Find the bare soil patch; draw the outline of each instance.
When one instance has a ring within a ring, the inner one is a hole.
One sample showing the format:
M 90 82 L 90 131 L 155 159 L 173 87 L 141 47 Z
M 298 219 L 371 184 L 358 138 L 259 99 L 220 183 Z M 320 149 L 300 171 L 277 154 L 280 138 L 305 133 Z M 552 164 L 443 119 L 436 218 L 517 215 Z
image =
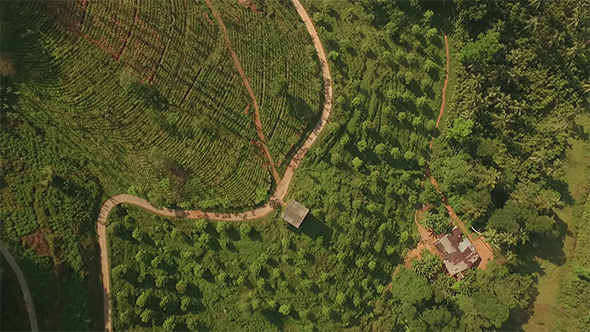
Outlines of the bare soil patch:
M 16 66 L 12 58 L 5 52 L 0 52 L 0 75 L 8 77 L 8 76 L 12 76 L 16 74 Z
M 239 4 L 247 7 L 252 11 L 256 13 L 261 13 L 261 12 L 257 7 L 253 0 L 238 0 Z
M 404 267 L 408 269 L 412 269 L 411 263 L 414 257 L 418 260 L 422 260 L 422 250 L 428 247 L 423 243 L 425 242 L 420 242 L 416 247 L 408 252 L 404 260 Z
M 38 256 L 51 256 L 51 250 L 49 245 L 45 238 L 44 232 L 40 230 L 22 238 L 23 243 L 33 249 Z
M 479 264 L 478 268 L 484 270 L 486 269 L 488 262 L 494 259 L 494 255 L 492 250 L 483 237 L 477 237 L 476 239 L 472 241 L 472 244 L 475 248 L 481 258 L 481 262 Z

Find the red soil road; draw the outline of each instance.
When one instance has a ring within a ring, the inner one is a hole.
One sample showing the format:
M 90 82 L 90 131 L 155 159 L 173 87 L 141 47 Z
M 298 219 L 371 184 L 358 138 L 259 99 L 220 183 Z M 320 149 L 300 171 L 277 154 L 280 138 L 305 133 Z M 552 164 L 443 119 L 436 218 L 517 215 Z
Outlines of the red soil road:
M 431 182 L 435 187 L 438 193 L 442 196 L 442 200 L 454 224 L 462 230 L 463 234 L 465 234 L 478 252 L 481 258 L 479 266 L 480 269 L 485 269 L 489 261 L 495 258 L 492 250 L 483 237 L 478 237 L 475 241 L 464 224 L 458 217 L 451 206 L 448 203 L 446 198 L 440 190 L 435 178 L 432 175 L 428 165 L 425 172 L 425 177 L 429 178 Z M 448 38 L 446 34 L 444 35 L 446 54 L 446 75 L 442 93 L 442 100 L 441 107 L 435 129 L 435 133 L 438 128 L 446 105 L 446 92 L 448 84 L 450 64 L 449 57 L 449 53 Z M 431 150 L 434 140 L 434 133 L 430 145 Z M 423 240 L 426 236 L 420 232 Z M 416 222 L 420 231 L 421 226 Z
M 107 237 L 106 232 L 107 216 L 116 205 L 123 204 L 129 204 L 134 205 L 156 214 L 167 217 L 198 219 L 204 219 L 236 222 L 257 219 L 269 215 L 276 209 L 282 206 L 294 173 L 305 155 L 326 125 L 331 111 L 333 92 L 331 76 L 325 52 L 315 28 L 307 13 L 298 0 L 291 0 L 313 40 L 314 46 L 318 55 L 324 80 L 324 106 L 320 119 L 303 145 L 291 160 L 283 177 L 278 184 L 274 193 L 268 202 L 259 208 L 245 212 L 228 214 L 207 212 L 195 210 L 178 210 L 158 207 L 141 198 L 126 194 L 122 194 L 111 197 L 102 205 L 97 222 L 97 232 L 101 255 L 101 266 L 103 286 L 103 300 L 105 331 L 112 331 L 110 291 L 110 281 Z M 254 99 L 253 100 L 256 112 L 258 110 Z
M 443 202 L 454 224 L 461 229 L 464 234 L 466 234 L 469 240 L 474 246 L 481 258 L 481 261 L 479 265 L 479 269 L 485 269 L 489 261 L 490 260 L 494 259 L 493 251 L 490 246 L 486 243 L 483 237 L 479 236 L 474 240 L 471 234 L 467 228 L 464 224 L 458 217 L 452 208 L 448 203 L 445 197 L 439 189 L 438 184 L 435 179 L 432 175 L 429 169 L 427 169 L 426 173 L 429 178 L 431 182 L 435 187 L 437 191 L 442 197 Z
M 210 0 L 205 0 L 220 28 L 227 47 L 231 54 L 235 66 L 238 71 L 247 90 L 252 100 L 255 113 L 255 122 L 257 133 L 262 145 L 265 155 L 269 162 L 271 171 L 276 183 L 280 183 L 280 178 L 275 168 L 272 157 L 267 147 L 265 138 L 262 129 L 260 118 L 259 108 L 254 93 L 242 68 L 238 57 L 233 48 L 225 26 L 220 15 L 216 8 L 213 7 Z
M 435 131 L 435 133 L 439 126 L 442 117 L 444 113 L 444 109 L 446 105 L 446 92 L 448 84 L 449 76 L 449 72 L 450 64 L 449 55 L 448 38 L 446 34 L 444 35 L 446 54 L 446 75 L 443 87 L 442 94 L 442 100 L 441 107 L 434 131 Z M 434 134 L 433 134 L 429 149 L 432 149 L 432 147 L 434 140 Z

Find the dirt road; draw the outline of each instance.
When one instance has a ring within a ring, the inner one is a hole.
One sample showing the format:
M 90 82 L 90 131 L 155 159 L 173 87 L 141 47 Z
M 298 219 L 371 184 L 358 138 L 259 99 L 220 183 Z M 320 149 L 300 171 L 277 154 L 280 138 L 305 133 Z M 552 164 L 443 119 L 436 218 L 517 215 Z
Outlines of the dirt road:
M 478 252 L 482 260 L 478 267 L 481 269 L 485 269 L 489 261 L 495 258 L 491 247 L 487 244 L 483 238 L 478 236 L 478 238 L 474 240 L 471 234 L 465 225 L 458 217 L 451 206 L 448 203 L 446 198 L 440 190 L 436 180 L 427 165 L 425 173 L 425 177 L 428 177 L 431 182 L 435 187 L 438 193 L 442 196 L 442 200 L 452 221 L 468 238 Z M 446 56 L 446 75 L 442 92 L 442 101 L 439 114 L 434 131 L 437 131 L 445 109 L 446 103 L 446 92 L 448 84 L 450 67 L 448 39 L 446 33 L 444 37 L 445 42 Z M 422 240 L 429 244 L 430 237 L 420 230 L 421 227 L 416 220 Z M 435 136 L 433 132 L 433 134 L 429 148 L 431 151 Z M 427 246 L 432 253 L 431 246 Z
M 307 13 L 298 0 L 291 0 L 311 36 L 320 61 L 324 84 L 324 105 L 320 119 L 303 145 L 291 160 L 283 177 L 278 184 L 274 193 L 268 202 L 261 207 L 247 212 L 230 214 L 206 212 L 195 210 L 177 210 L 158 207 L 141 198 L 126 194 L 122 194 L 111 197 L 102 206 L 98 217 L 97 228 L 98 239 L 101 253 L 101 265 L 103 284 L 103 299 L 105 331 L 112 331 L 110 291 L 110 282 L 108 249 L 106 230 L 107 217 L 114 206 L 121 204 L 129 204 L 134 205 L 161 216 L 228 221 L 234 222 L 257 219 L 271 214 L 274 210 L 282 205 L 295 171 L 298 167 L 303 158 L 327 123 L 331 111 L 333 94 L 332 81 L 326 55 L 316 30 Z M 243 78 L 246 86 L 252 96 L 255 110 L 257 114 L 257 126 L 260 125 L 257 105 L 246 78 L 234 52 L 230 49 L 235 64 Z M 217 19 L 219 14 L 213 8 L 208 0 L 207 2 Z M 228 36 L 219 17 L 220 25 L 224 31 L 224 36 Z M 225 43 L 230 43 L 228 38 Z
M 444 36 L 445 43 L 446 57 L 446 75 L 443 87 L 442 94 L 442 101 L 441 106 L 434 131 L 432 137 L 431 142 L 429 148 L 431 151 L 434 140 L 434 135 L 438 129 L 441 119 L 444 114 L 444 110 L 446 106 L 446 92 L 448 84 L 449 76 L 450 62 L 449 55 L 448 38 L 446 34 Z
M 14 258 L 5 245 L 0 241 L 0 250 L 5 257 L 9 265 L 10 265 L 16 276 L 20 285 L 22 291 L 25 304 L 27 309 L 31 331 L 35 332 L 39 331 L 36 314 L 31 294 L 23 274 L 20 268 L 16 262 Z

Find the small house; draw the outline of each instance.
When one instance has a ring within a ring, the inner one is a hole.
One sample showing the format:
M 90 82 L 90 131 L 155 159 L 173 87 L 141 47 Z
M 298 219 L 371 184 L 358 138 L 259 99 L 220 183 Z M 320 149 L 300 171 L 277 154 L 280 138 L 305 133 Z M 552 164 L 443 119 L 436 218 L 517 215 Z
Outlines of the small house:
M 443 261 L 448 272 L 453 276 L 463 277 L 462 272 L 470 268 L 480 260 L 480 257 L 474 247 L 468 239 L 462 237 L 462 232 L 456 227 L 454 227 L 450 234 L 446 234 L 438 239 L 434 244 L 443 257 Z
M 309 211 L 309 209 L 304 206 L 296 201 L 292 199 L 282 213 L 280 217 L 298 229 L 302 223 L 303 219 L 305 218 Z

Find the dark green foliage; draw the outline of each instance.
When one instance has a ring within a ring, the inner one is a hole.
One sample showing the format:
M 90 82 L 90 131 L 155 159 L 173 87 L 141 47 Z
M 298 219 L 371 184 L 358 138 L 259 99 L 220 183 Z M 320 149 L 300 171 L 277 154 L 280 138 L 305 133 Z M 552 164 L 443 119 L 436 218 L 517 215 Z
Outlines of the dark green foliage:
M 445 213 L 433 212 L 425 212 L 420 223 L 427 229 L 431 229 L 436 234 L 443 234 L 449 232 L 452 227 L 452 225 L 448 217 Z
M 521 310 L 527 308 L 529 303 L 532 283 L 531 277 L 510 273 L 508 269 L 493 262 L 489 264 L 487 270 L 470 270 L 462 281 L 457 281 L 444 273 L 437 273 L 440 269 L 442 263 L 439 258 L 426 253 L 422 261 L 412 263 L 416 272 L 404 270 L 400 270 L 393 281 L 391 292 L 386 291 L 386 298 L 381 298 L 383 311 L 379 319 L 375 324 L 385 330 L 399 330 L 404 326 L 411 326 L 425 330 L 437 330 L 448 331 L 460 330 L 459 326 L 469 331 L 480 331 L 492 328 L 500 328 L 508 318 L 511 310 Z M 426 278 L 435 278 L 435 282 L 429 284 Z
M 169 108 L 170 104 L 162 95 L 159 90 L 152 86 L 147 85 L 137 82 L 133 82 L 130 87 L 130 93 L 137 96 L 143 102 L 144 106 L 148 107 L 160 112 L 165 111 Z
M 2 309 L 0 324 L 2 331 L 30 331 L 28 315 L 19 285 L 18 279 L 3 255 L 2 255 L 0 263 L 0 285 L 2 293 L 1 301 Z
M 2 239 L 14 254 L 21 265 L 32 292 L 40 326 L 44 330 L 99 330 L 103 327 L 102 292 L 96 236 L 96 220 L 101 203 L 109 196 L 122 193 L 136 194 L 160 206 L 229 210 L 246 209 L 267 199 L 270 186 L 270 177 L 255 142 L 257 137 L 251 111 L 244 114 L 249 98 L 236 72 L 217 25 L 204 18 L 212 16 L 203 2 L 75 2 L 4 1 L 0 3 L 1 58 L 3 67 L 7 58 L 14 62 L 16 73 L 0 79 L 2 106 L 0 117 L 0 214 Z M 292 144 L 307 138 L 303 131 L 321 106 L 319 93 L 322 89 L 318 62 L 309 37 L 302 26 L 294 9 L 276 2 L 268 3 L 276 16 L 242 17 L 241 25 L 245 26 L 254 21 L 282 29 L 267 29 L 262 42 L 269 41 L 264 53 L 244 54 L 240 43 L 236 48 L 260 101 L 265 100 L 261 115 L 280 114 L 264 129 L 275 130 L 277 138 L 270 143 L 273 155 L 287 155 Z M 135 261 L 135 255 L 123 264 L 113 265 L 113 276 L 141 281 L 150 278 L 132 273 L 132 264 L 144 264 L 153 269 L 167 269 L 167 260 L 152 254 Z M 289 83 L 277 98 L 262 96 L 262 86 L 282 75 Z M 149 241 L 147 234 L 122 227 L 122 222 L 112 227 L 117 236 L 127 236 L 139 244 Z M 47 244 L 47 250 L 39 255 L 25 244 L 25 237 L 36 232 Z M 141 312 L 124 310 L 117 314 L 128 322 L 139 321 Z M 160 288 L 174 287 L 178 281 L 158 276 Z M 84 23 L 76 27 L 82 6 L 87 6 Z M 223 10 L 242 12 L 236 2 Z M 272 56 L 276 59 L 274 65 L 262 64 Z M 266 75 L 250 75 L 260 68 Z M 146 312 L 146 321 L 153 320 Z
M 145 198 L 159 206 L 206 209 L 246 209 L 262 202 L 269 197 L 270 177 L 259 150 L 253 116 L 253 105 L 238 76 L 218 26 L 202 18 L 212 16 L 204 3 L 159 3 L 149 2 L 133 5 L 95 1 L 85 2 L 3 2 L 3 26 L 10 27 L 14 34 L 26 37 L 3 40 L 2 51 L 16 60 L 19 67 L 9 94 L 19 93 L 12 117 L 25 119 L 48 136 L 52 131 L 57 143 L 72 151 L 73 160 L 89 164 L 83 169 L 97 178 L 108 196 L 126 192 Z M 285 158 L 307 136 L 306 129 L 319 112 L 321 84 L 319 65 L 311 44 L 310 37 L 298 23 L 295 9 L 270 1 L 267 6 L 277 17 L 258 15 L 236 3 L 225 4 L 220 10 L 228 15 L 239 15 L 239 22 L 226 22 L 230 38 L 254 89 L 270 151 L 276 164 L 286 167 Z M 107 28 L 104 23 L 112 18 L 113 13 L 117 13 L 117 28 Z M 150 28 L 132 28 L 137 19 Z M 88 14 L 82 24 L 75 20 L 83 12 Z M 261 52 L 249 52 L 256 41 Z M 63 14 L 59 20 L 53 19 L 56 12 Z M 269 58 L 276 59 L 271 63 L 264 63 Z
M 320 330 L 342 329 L 345 317 L 350 322 L 360 317 L 376 293 L 378 286 L 386 283 L 391 275 L 379 271 L 384 267 L 391 269 L 387 256 L 372 253 L 373 244 L 365 246 L 363 264 L 358 267 L 350 255 L 340 262 L 335 257 L 341 245 L 335 246 L 328 230 L 321 228 L 321 221 L 307 218 L 298 233 L 276 216 L 266 220 L 266 224 L 229 223 L 219 227 L 220 222 L 196 230 L 194 221 L 170 221 L 147 213 L 137 208 L 125 209 L 118 207 L 109 215 L 109 222 L 127 230 L 142 229 L 145 241 L 140 242 L 134 239 L 130 231 L 115 233 L 108 227 L 113 269 L 111 290 L 114 295 L 114 323 L 116 329 L 140 328 L 168 328 L 175 323 L 178 329 L 183 323 L 198 324 L 207 330 L 228 330 L 243 329 L 259 331 L 277 329 L 283 326 L 295 326 L 299 330 L 312 323 Z M 196 234 L 209 236 L 208 244 L 204 245 L 192 240 Z M 396 245 L 384 237 L 389 231 L 384 226 L 380 240 L 384 246 Z M 149 263 L 157 257 L 161 257 L 161 264 L 156 269 Z M 114 272 L 124 270 L 123 265 L 129 269 L 124 273 Z M 230 244 L 223 248 L 220 244 L 224 242 Z M 327 242 L 320 241 L 319 233 Z
M 472 129 L 475 123 L 470 119 L 458 118 L 454 120 L 452 127 L 449 127 L 446 132 L 447 137 L 461 142 L 469 135 L 472 133 Z
M 560 162 L 567 144 L 567 138 L 575 132 L 574 118 L 588 108 L 588 102 L 583 94 L 582 84 L 587 80 L 588 53 L 581 50 L 578 39 L 590 30 L 588 24 L 580 24 L 583 15 L 588 23 L 588 4 L 576 1 L 561 1 L 532 6 L 515 3 L 488 3 L 458 2 L 458 18 L 455 23 L 455 34 L 462 62 L 456 68 L 457 75 L 449 109 L 451 119 L 434 145 L 431 169 L 448 201 L 461 218 L 482 230 L 494 230 L 497 243 L 509 244 L 505 248 L 529 241 L 543 241 L 544 237 L 557 235 L 552 209 L 567 203 L 570 195 L 564 187 Z M 582 16 L 571 17 L 573 11 Z
M 398 299 L 403 303 L 407 303 L 413 305 L 418 305 L 425 301 L 431 300 L 433 293 L 426 278 L 422 277 L 411 271 L 407 270 L 401 270 L 396 277 L 396 282 L 392 284 L 391 292 L 394 299 Z
M 279 330 L 324 331 L 351 329 L 454 331 L 500 329 L 511 315 L 528 309 L 533 280 L 491 261 L 486 271 L 469 270 L 461 282 L 447 276 L 438 257 L 427 254 L 408 271 L 402 268 L 388 290 L 392 274 L 407 248 L 415 246 L 414 204 L 427 202 L 435 208 L 424 221 L 441 233 L 451 227 L 439 195 L 428 181 L 420 188 L 444 78 L 443 17 L 462 64 L 450 64 L 456 73 L 449 110 L 452 121 L 434 145 L 431 168 L 450 204 L 461 218 L 484 230 L 488 242 L 504 250 L 553 233 L 552 209 L 568 198 L 559 177 L 559 166 L 575 115 L 586 107 L 582 83 L 587 77 L 587 4 L 580 2 L 455 2 L 456 21 L 452 22 L 448 3 L 326 1 L 304 3 L 315 22 L 331 62 L 335 99 L 330 123 L 297 172 L 290 194 L 312 210 L 297 231 L 274 216 L 261 223 L 224 224 L 219 222 L 166 220 L 135 209 L 116 208 L 109 220 L 114 325 L 116 330 Z M 142 196 L 159 205 L 226 210 L 260 203 L 268 197 L 269 177 L 253 142 L 257 139 L 252 120 L 253 111 L 217 29 L 205 4 L 174 2 L 140 2 L 139 23 L 156 14 L 162 20 L 149 20 L 152 53 L 178 55 L 154 60 L 155 68 L 129 68 L 131 48 L 116 60 L 108 54 L 109 39 L 100 50 L 83 37 L 77 39 L 48 16 L 41 2 L 2 2 L 2 20 L 8 17 L 18 38 L 7 38 L 3 23 L 1 46 L 12 53 L 20 76 L 2 79 L 1 149 L 1 237 L 22 261 L 44 330 L 99 330 L 102 325 L 102 301 L 94 233 L 96 216 L 104 195 L 126 192 Z M 289 2 L 257 1 L 260 14 L 233 2 L 214 2 L 222 11 L 230 37 L 260 105 L 264 133 L 280 170 L 288 166 L 288 157 L 307 136 L 312 126 L 304 129 L 321 108 L 322 83 L 318 63 L 307 32 Z M 587 227 L 580 223 L 578 256 L 562 289 L 564 305 L 575 314 L 583 331 L 590 330 L 584 299 L 588 298 Z M 91 1 L 86 22 L 117 11 L 117 19 L 129 18 L 133 6 Z M 22 237 L 41 229 L 50 247 L 49 257 L 41 257 L 22 245 Z M 96 26 L 85 25 L 81 31 L 98 40 L 102 36 Z M 52 321 L 55 298 L 61 318 Z
M 413 259 L 411 263 L 414 271 L 420 276 L 424 277 L 428 279 L 432 279 L 436 276 L 442 271 L 443 267 L 443 263 L 439 257 L 430 253 L 426 248 L 422 252 L 422 260 Z
M 547 216 L 540 216 L 535 208 L 531 205 L 522 204 L 515 201 L 509 200 L 502 209 L 497 210 L 490 218 L 487 225 L 491 228 L 502 231 L 506 231 L 512 233 L 517 233 L 520 229 L 524 229 L 526 232 L 535 233 L 549 234 L 555 224 L 554 220 Z

